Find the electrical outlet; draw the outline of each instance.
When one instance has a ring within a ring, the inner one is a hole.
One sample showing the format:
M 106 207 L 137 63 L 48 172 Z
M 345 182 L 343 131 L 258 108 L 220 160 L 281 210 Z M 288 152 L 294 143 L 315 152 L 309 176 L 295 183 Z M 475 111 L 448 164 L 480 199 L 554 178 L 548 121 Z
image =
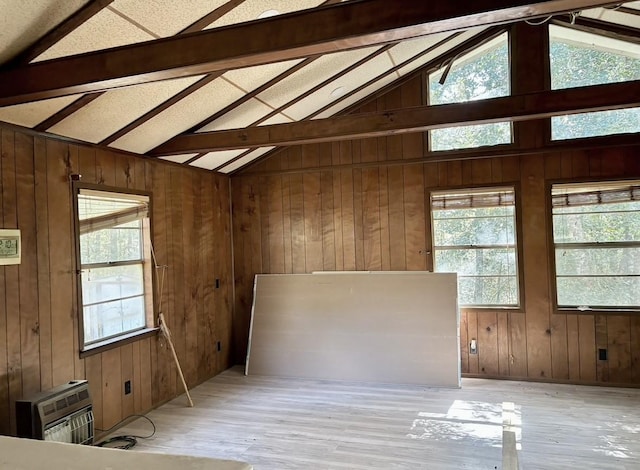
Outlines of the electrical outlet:
M 124 382 L 124 394 L 127 395 L 131 393 L 131 382 L 132 381 L 128 380 Z
M 598 359 L 601 361 L 607 361 L 608 359 L 607 349 L 603 348 L 599 348 L 598 351 Z

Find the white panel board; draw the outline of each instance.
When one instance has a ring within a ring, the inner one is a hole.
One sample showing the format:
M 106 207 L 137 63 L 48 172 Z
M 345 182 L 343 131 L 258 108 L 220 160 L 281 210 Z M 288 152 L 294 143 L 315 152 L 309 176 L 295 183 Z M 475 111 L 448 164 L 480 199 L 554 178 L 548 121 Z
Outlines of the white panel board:
M 457 279 L 455 273 L 403 272 L 329 272 L 309 274 L 276 274 L 256 276 L 246 375 L 258 375 L 388 383 L 417 384 L 429 386 L 460 387 L 459 313 L 457 303 Z
M 0 469 L 23 470 L 50 469 L 83 470 L 87 469 L 98 470 L 133 469 L 140 470 L 169 470 L 178 469 L 201 470 L 252 470 L 252 466 L 244 462 L 214 458 L 140 452 L 124 452 L 118 449 L 19 438 L 0 436 Z

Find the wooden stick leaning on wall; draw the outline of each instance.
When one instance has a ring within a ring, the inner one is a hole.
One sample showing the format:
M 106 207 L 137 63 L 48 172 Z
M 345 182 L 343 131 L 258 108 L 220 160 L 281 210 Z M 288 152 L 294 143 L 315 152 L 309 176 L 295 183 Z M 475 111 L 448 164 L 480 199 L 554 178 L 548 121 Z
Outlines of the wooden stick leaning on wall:
M 160 272 L 158 283 L 159 286 L 158 291 L 158 321 L 160 330 L 166 339 L 175 361 L 182 384 L 183 385 L 188 402 L 188 407 L 193 407 L 194 405 L 189 392 L 180 364 L 171 338 L 171 333 L 166 323 L 162 310 L 162 303 L 164 283 L 166 270 L 168 269 L 168 265 L 158 265 L 153 246 L 151 246 L 151 252 L 156 272 Z

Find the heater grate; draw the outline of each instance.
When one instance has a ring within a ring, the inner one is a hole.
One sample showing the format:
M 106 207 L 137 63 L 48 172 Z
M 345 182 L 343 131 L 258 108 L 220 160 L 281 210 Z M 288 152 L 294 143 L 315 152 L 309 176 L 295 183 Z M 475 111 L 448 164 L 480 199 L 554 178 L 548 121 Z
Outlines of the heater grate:
M 51 441 L 82 444 L 92 444 L 93 436 L 94 419 L 92 410 L 90 408 L 81 410 L 63 419 L 62 421 L 51 424 L 44 429 L 43 435 L 44 441 Z
M 94 433 L 94 420 L 87 380 L 78 380 L 69 382 L 53 389 L 36 394 L 28 399 L 16 401 L 16 412 L 18 436 L 53 441 L 82 444 L 92 444 Z

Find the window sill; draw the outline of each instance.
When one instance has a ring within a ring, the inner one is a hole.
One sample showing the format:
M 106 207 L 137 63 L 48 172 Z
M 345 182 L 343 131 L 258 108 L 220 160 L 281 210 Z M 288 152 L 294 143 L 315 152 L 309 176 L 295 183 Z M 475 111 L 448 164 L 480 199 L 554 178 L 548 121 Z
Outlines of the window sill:
M 466 307 L 461 305 L 459 308 L 460 311 L 477 312 L 499 312 L 520 313 L 524 313 L 524 308 L 519 306 L 472 306 Z
M 93 355 L 97 354 L 137 341 L 157 334 L 159 327 L 155 327 L 151 328 L 147 328 L 133 332 L 114 338 L 93 344 L 84 348 L 79 354 L 80 358 L 84 358 Z
M 566 308 L 556 308 L 554 311 L 555 314 L 565 314 L 588 315 L 622 315 L 631 314 L 635 315 L 640 314 L 640 309 L 596 309 L 598 308 L 590 309 Z

